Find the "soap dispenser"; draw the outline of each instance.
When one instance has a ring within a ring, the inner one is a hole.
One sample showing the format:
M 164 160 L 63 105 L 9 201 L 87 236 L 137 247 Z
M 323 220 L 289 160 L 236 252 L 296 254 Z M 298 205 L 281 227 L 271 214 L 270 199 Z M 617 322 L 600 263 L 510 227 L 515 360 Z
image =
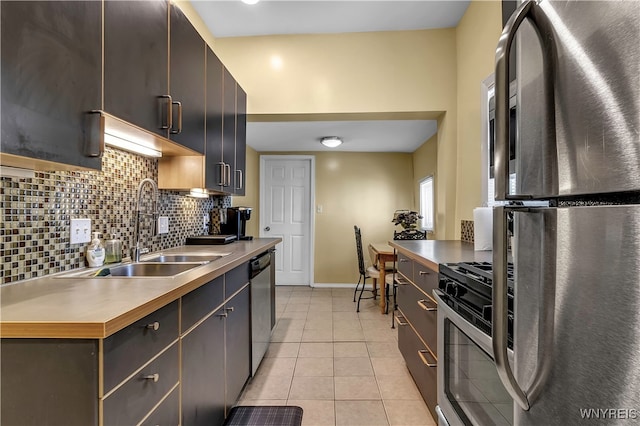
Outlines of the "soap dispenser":
M 117 263 L 122 261 L 122 242 L 117 237 L 116 233 L 112 229 L 111 238 L 105 242 L 105 263 Z
M 100 232 L 93 232 L 93 238 L 91 242 L 87 247 L 86 252 L 86 257 L 89 267 L 98 267 L 103 265 L 105 258 L 105 251 L 100 239 L 98 237 Z

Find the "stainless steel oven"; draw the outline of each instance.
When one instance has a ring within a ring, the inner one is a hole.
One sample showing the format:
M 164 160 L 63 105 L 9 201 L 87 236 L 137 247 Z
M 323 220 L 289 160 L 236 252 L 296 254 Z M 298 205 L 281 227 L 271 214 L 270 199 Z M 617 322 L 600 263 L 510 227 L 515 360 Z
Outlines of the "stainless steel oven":
M 438 303 L 438 375 L 437 379 L 438 397 L 438 422 L 440 426 L 471 425 L 513 425 L 513 401 L 500 381 L 493 359 L 491 337 L 466 320 L 450 306 L 450 296 L 435 289 L 433 293 Z

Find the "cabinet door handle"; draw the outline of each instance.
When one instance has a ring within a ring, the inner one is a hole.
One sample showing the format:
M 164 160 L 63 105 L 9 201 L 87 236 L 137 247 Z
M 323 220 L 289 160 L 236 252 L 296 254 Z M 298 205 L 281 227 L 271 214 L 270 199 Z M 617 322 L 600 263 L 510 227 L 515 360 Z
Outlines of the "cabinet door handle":
M 177 106 L 178 108 L 177 129 L 173 129 L 173 122 L 170 131 L 170 133 L 174 134 L 178 134 L 181 133 L 182 129 L 182 103 L 178 101 L 172 101 L 171 104 Z
M 86 129 L 85 150 L 85 155 L 89 157 L 102 157 L 105 145 L 104 138 L 105 119 L 100 110 L 95 110 L 88 113 L 85 122 Z
M 406 322 L 404 317 L 399 315 L 395 315 L 396 322 L 397 322 L 399 326 L 404 326 L 408 325 L 408 322 Z
M 216 164 L 220 167 L 220 181 L 218 185 L 222 187 L 225 186 L 225 164 L 224 162 L 220 162 Z
M 224 309 L 228 312 L 232 312 L 234 311 L 234 307 L 228 307 Z
M 236 169 L 235 171 L 238 177 L 235 189 L 238 190 L 244 189 L 243 188 L 243 171 L 239 169 Z
M 419 271 L 419 275 L 421 276 L 428 275 L 432 274 L 428 271 L 421 271 L 423 270 Z
M 224 165 L 226 171 L 225 175 L 226 177 L 226 181 L 224 186 L 230 186 L 231 180 L 231 170 L 230 165 L 225 163 L 225 167 Z
M 158 373 L 154 373 L 154 374 L 143 376 L 143 379 L 147 380 L 151 380 L 154 382 L 158 382 L 159 380 L 159 375 Z
M 226 318 L 228 315 L 229 314 L 225 312 L 223 313 L 217 314 L 218 317 L 222 317 Z
M 148 329 L 151 329 L 155 331 L 157 331 L 160 327 L 160 323 L 157 321 L 154 322 L 146 325 L 147 330 Z
M 160 129 L 171 129 L 172 125 L 172 107 L 173 103 L 171 95 L 160 95 L 159 98 L 160 125 Z M 164 100 L 166 100 L 166 104 L 164 104 Z
M 437 361 L 431 354 L 428 350 L 418 350 L 418 354 L 422 361 L 424 365 L 425 365 L 430 368 L 434 368 L 437 367 Z M 435 359 L 433 363 L 431 363 L 427 360 L 425 356 L 427 354 Z
M 422 309 L 429 312 L 436 311 L 437 311 L 437 306 L 433 307 L 430 307 L 426 306 L 427 300 L 423 299 L 419 300 L 418 299 L 417 303 Z
M 410 262 L 409 261 L 409 259 L 403 258 L 402 257 L 399 261 L 402 263 Z

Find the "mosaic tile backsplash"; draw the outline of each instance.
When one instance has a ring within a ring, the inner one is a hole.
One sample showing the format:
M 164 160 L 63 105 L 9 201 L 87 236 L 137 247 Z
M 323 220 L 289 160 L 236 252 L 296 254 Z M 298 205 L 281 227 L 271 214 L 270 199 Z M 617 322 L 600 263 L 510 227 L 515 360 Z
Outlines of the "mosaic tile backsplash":
M 123 255 L 128 255 L 131 247 L 135 228 L 135 209 L 137 188 L 142 179 L 149 177 L 157 181 L 158 170 L 157 160 L 143 157 L 107 147 L 103 156 L 102 171 L 64 171 L 48 172 L 36 171 L 34 178 L 0 177 L 0 212 L 2 220 L 0 226 L 0 255 L 2 262 L 0 277 L 3 284 L 63 271 L 67 271 L 85 266 L 85 251 L 87 243 L 70 245 L 70 218 L 91 218 L 93 231 L 100 232 L 102 240 L 106 240 L 113 231 L 123 243 Z M 142 246 L 154 251 L 164 250 L 183 245 L 187 236 L 206 234 L 208 230 L 203 226 L 203 215 L 209 215 L 212 210 L 231 206 L 231 196 L 212 196 L 207 199 L 192 198 L 175 191 L 160 190 L 158 209 L 160 215 L 169 217 L 169 234 L 153 236 L 151 231 L 152 219 L 148 217 L 141 221 L 140 235 Z M 143 190 L 141 210 L 151 211 L 151 190 L 148 184 Z

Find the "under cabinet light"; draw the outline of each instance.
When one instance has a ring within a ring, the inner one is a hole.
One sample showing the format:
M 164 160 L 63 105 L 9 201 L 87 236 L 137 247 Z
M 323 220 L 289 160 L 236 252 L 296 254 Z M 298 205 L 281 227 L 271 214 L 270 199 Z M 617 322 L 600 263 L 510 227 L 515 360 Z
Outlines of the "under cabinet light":
M 119 136 L 105 132 L 104 139 L 105 144 L 109 145 L 128 151 L 139 154 L 144 156 L 153 157 L 162 157 L 162 152 L 148 145 L 144 144 L 144 141 L 135 142 L 129 139 L 125 139 L 118 135 Z
M 207 190 L 202 188 L 192 188 L 189 193 L 189 196 L 196 198 L 208 198 L 209 194 Z

